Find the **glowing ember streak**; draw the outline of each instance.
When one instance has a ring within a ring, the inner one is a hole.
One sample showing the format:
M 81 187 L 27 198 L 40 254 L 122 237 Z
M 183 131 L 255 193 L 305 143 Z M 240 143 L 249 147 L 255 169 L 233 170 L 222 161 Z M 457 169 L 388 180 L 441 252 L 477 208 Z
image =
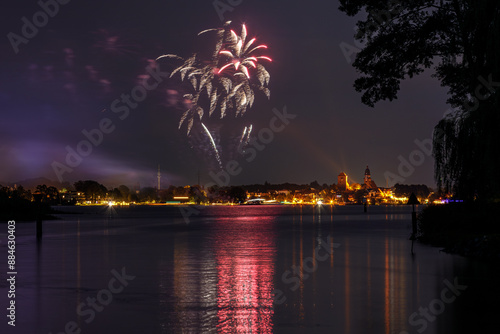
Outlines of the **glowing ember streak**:
M 250 76 L 248 70 L 245 66 L 241 66 L 242 70 L 248 79 L 249 77 L 250 79 Z
M 229 63 L 220 68 L 220 71 L 219 69 L 218 74 L 219 74 L 226 68 L 232 65 L 233 64 Z
M 246 142 L 248 143 L 250 139 L 250 137 L 253 127 L 253 125 L 251 124 L 248 130 Z
M 241 144 L 245 145 L 249 142 L 250 138 L 250 136 L 252 129 L 252 123 L 249 127 L 245 126 L 242 136 L 240 140 L 240 146 Z
M 232 40 L 237 40 L 238 38 L 238 37 L 234 30 L 229 31 L 231 32 L 231 37 L 234 39 Z
M 231 57 L 234 57 L 232 53 L 231 52 L 226 50 L 223 50 L 218 53 L 220 54 L 225 54 Z
M 207 134 L 208 135 L 213 147 L 215 152 L 216 158 L 219 164 L 219 166 L 222 170 L 222 163 L 220 158 L 219 153 L 214 140 L 211 134 L 207 128 L 202 122 L 201 124 Z
M 256 38 L 254 38 L 248 42 L 245 47 L 243 51 L 244 52 L 246 52 L 251 45 L 256 41 Z
M 246 26 L 244 23 L 242 26 L 242 40 L 245 40 L 247 35 L 247 31 Z
M 260 56 L 256 58 L 260 59 L 264 59 L 269 61 L 272 62 L 272 59 L 266 56 Z
M 260 45 L 254 48 L 250 51 L 248 52 L 251 53 L 259 49 L 265 49 L 269 48 L 265 45 Z
M 245 126 L 244 130 L 240 139 L 240 144 L 241 144 L 246 134 L 248 128 L 249 127 Z

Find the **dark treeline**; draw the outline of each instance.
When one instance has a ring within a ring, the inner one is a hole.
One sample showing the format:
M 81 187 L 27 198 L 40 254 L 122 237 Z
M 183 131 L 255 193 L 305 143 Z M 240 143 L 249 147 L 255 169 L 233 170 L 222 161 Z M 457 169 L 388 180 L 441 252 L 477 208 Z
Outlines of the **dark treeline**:
M 430 194 L 430 189 L 425 185 L 414 185 L 396 184 L 394 187 L 394 195 L 398 197 L 409 197 L 413 192 L 417 197 L 418 198 L 427 198 Z
M 269 192 L 282 190 L 297 191 L 302 191 L 314 189 L 315 190 L 322 190 L 330 188 L 331 186 L 326 184 L 321 185 L 316 181 L 314 181 L 309 184 L 295 184 L 291 183 L 273 184 L 266 182 L 263 184 L 254 184 L 241 186 L 249 192 Z M 335 185 L 332 186 L 337 187 Z
M 58 193 L 57 189 L 50 187 L 38 186 L 37 188 L 47 191 L 46 196 L 50 196 L 46 200 L 40 203 L 35 202 L 32 192 L 23 188 L 22 186 L 14 188 L 0 186 L 0 220 L 4 222 L 11 219 L 22 220 L 35 220 L 39 214 L 43 219 L 52 218 L 48 215 L 53 212 L 50 207 L 50 202 L 57 192 Z

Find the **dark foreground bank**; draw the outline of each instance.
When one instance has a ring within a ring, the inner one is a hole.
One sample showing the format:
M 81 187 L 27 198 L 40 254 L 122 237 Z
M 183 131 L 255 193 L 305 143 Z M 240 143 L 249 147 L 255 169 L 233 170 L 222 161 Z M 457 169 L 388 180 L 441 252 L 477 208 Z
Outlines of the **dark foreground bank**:
M 500 261 L 500 224 L 498 223 L 500 215 L 500 203 L 451 203 L 446 205 L 432 205 L 423 209 L 418 218 L 419 238 L 421 242 L 430 244 L 436 246 L 444 247 L 444 251 L 491 261 Z
M 58 213 L 54 210 L 46 203 L 38 203 L 22 198 L 14 197 L 0 196 L 0 222 L 5 222 L 9 220 L 22 221 L 34 221 L 39 217 L 44 220 L 58 219 L 52 214 Z

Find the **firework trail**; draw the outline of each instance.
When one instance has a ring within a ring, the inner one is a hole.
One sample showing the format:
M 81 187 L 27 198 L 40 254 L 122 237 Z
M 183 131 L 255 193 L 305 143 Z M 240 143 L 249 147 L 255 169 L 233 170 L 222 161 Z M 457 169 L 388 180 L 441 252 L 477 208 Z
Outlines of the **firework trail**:
M 250 140 L 250 136 L 252 129 L 252 125 L 248 126 L 245 126 L 241 137 L 239 143 L 239 147 L 243 147 L 248 144 L 249 140 Z
M 203 128 L 207 134 L 211 142 L 212 146 L 214 149 L 217 161 L 218 161 L 220 169 L 222 169 L 222 161 L 221 161 L 219 153 L 214 140 L 211 134 L 207 128 L 202 122 L 201 124 Z
M 241 144 L 242 143 L 244 138 L 245 138 L 247 131 L 248 127 L 246 125 L 244 129 L 244 130 L 240 139 L 240 146 Z

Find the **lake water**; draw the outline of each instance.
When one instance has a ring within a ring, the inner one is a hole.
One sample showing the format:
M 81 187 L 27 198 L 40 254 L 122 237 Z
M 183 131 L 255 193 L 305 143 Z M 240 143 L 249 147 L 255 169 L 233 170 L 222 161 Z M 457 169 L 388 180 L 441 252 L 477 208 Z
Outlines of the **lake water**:
M 66 207 L 59 210 L 81 214 L 59 214 L 61 220 L 45 221 L 42 241 L 37 243 L 34 223 L 17 223 L 16 327 L 7 326 L 6 316 L 6 224 L 2 224 L 0 288 L 3 313 L 2 333 L 221 333 L 466 333 L 492 330 L 499 310 L 498 266 L 443 253 L 437 248 L 415 243 L 413 256 L 410 251 L 411 208 L 406 206 L 371 206 L 365 214 L 361 206 L 329 207 L 298 206 L 170 207 Z

